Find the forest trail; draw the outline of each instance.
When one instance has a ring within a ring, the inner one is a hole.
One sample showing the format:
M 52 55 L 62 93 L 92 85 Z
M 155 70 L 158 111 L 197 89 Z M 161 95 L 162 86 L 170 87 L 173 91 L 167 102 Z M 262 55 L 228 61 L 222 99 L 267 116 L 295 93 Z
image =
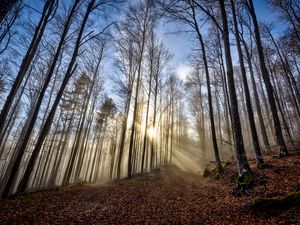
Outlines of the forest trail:
M 164 168 L 145 175 L 141 175 L 129 180 L 124 179 L 118 183 L 111 183 L 99 186 L 81 186 L 67 187 L 55 190 L 35 193 L 0 201 L 0 224 L 123 224 L 241 224 L 281 224 L 284 220 L 284 224 L 300 224 L 300 208 L 268 210 L 268 214 L 251 211 L 250 204 L 253 198 L 258 195 L 275 196 L 300 189 L 300 153 L 293 153 L 284 159 L 275 159 L 268 155 L 267 160 L 273 167 L 258 171 L 253 168 L 256 178 L 256 184 L 244 196 L 238 196 L 234 185 L 236 167 L 234 162 L 227 167 L 222 178 L 218 181 L 211 177 L 207 178 L 180 170 L 175 167 Z

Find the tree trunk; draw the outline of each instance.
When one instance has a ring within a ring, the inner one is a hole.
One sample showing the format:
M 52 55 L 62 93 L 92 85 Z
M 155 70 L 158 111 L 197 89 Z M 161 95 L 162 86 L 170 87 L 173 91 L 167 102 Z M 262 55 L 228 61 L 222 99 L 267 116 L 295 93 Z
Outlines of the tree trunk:
M 237 97 L 235 88 L 235 84 L 233 74 L 233 68 L 230 48 L 229 35 L 227 17 L 226 13 L 225 4 L 223 0 L 219 0 L 220 7 L 222 16 L 223 26 L 223 39 L 225 52 L 225 56 L 227 71 L 227 77 L 229 92 L 231 107 L 232 123 L 234 136 L 235 150 L 237 160 L 238 170 L 239 176 L 242 176 L 247 173 L 251 172 L 247 159 L 244 147 L 242 132 L 238 107 Z
M 0 134 L 1 134 L 5 125 L 7 117 L 14 99 L 23 80 L 26 74 L 38 48 L 39 44 L 41 40 L 46 27 L 49 21 L 48 20 L 50 17 L 55 7 L 55 4 L 56 0 L 47 0 L 44 6 L 41 18 L 37 27 L 34 34 L 29 47 L 23 60 L 21 65 L 17 76 L 8 95 L 1 112 L 0 115 Z
M 271 151 L 269 142 L 262 114 L 262 112 L 259 99 L 257 88 L 254 76 L 253 66 L 252 63 L 251 58 L 248 47 L 245 41 L 242 38 L 242 42 L 245 50 L 247 62 L 249 67 L 250 76 L 253 89 L 253 93 L 256 107 L 257 114 L 259 122 L 261 135 L 262 135 L 262 139 L 264 146 L 264 148 L 266 152 L 270 152 Z
M 36 145 L 33 151 L 29 162 L 26 169 L 22 180 L 20 183 L 19 187 L 19 191 L 24 191 L 28 185 L 28 182 L 37 157 L 40 150 L 47 134 L 48 134 L 58 105 L 65 89 L 70 79 L 76 68 L 76 64 L 74 67 L 79 50 L 84 29 L 88 20 L 88 18 L 93 8 L 95 1 L 96 0 L 91 0 L 88 5 L 87 9 L 80 27 L 79 33 L 77 37 L 76 43 L 74 49 L 71 60 L 60 88 L 55 100 L 43 127 L 38 138 Z
M 0 24 L 2 21 L 13 7 L 17 2 L 22 1 L 20 0 L 0 0 Z
M 141 171 L 143 174 L 144 170 L 145 155 L 147 143 L 148 129 L 148 124 L 149 110 L 151 97 L 152 85 L 153 70 L 154 52 L 154 39 L 153 34 L 152 32 L 150 51 L 149 55 L 150 65 L 150 75 L 149 80 L 150 78 L 149 85 L 147 101 L 146 114 L 146 119 L 144 132 L 143 143 L 143 149 L 141 163 Z M 151 153 L 151 160 L 149 161 L 152 161 L 152 150 Z
M 265 85 L 271 110 L 272 114 L 277 144 L 279 148 L 279 156 L 284 156 L 288 154 L 288 153 L 282 133 L 282 131 L 278 114 L 275 101 L 273 88 L 270 80 L 270 76 L 268 71 L 266 67 L 265 59 L 263 51 L 263 49 L 261 41 L 259 28 L 253 3 L 253 1 L 249 0 L 248 8 L 252 18 L 254 27 L 254 31 L 260 63 L 260 67 L 262 75 Z
M 212 141 L 215 158 L 216 167 L 219 172 L 223 171 L 222 170 L 222 166 L 219 154 L 219 151 L 217 142 L 215 125 L 214 118 L 214 113 L 213 109 L 212 98 L 210 82 L 210 77 L 207 60 L 205 46 L 202 35 L 199 28 L 196 18 L 195 10 L 193 6 L 192 8 L 193 12 L 193 18 L 198 39 L 201 47 L 202 59 L 204 63 L 205 72 L 206 78 L 207 94 L 208 98 L 209 112 L 210 119 L 211 131 Z
M 130 178 L 131 178 L 132 172 L 132 154 L 134 146 L 134 135 L 136 127 L 136 122 L 138 111 L 138 100 L 141 82 L 142 63 L 143 59 L 144 50 L 146 38 L 146 20 L 145 22 L 144 20 L 142 31 L 141 50 L 140 48 L 138 63 L 137 80 L 136 85 L 135 98 L 133 120 L 131 128 L 131 132 L 129 149 L 128 162 L 128 166 L 127 177 Z M 145 20 L 147 19 L 147 15 L 146 15 L 144 19 Z M 147 8 L 147 13 L 148 13 L 149 8 L 148 10 Z
M 125 142 L 126 137 L 127 125 L 129 112 L 131 99 L 131 92 L 130 90 L 128 97 L 126 98 L 128 98 L 126 102 L 124 115 L 124 119 L 122 124 L 122 128 L 120 140 L 119 147 L 119 153 L 117 169 L 117 178 L 119 181 L 121 174 L 121 168 L 123 155 Z
M 257 167 L 260 168 L 263 164 L 264 162 L 262 156 L 261 150 L 259 145 L 259 141 L 257 133 L 256 128 L 253 110 L 252 108 L 250 92 L 246 75 L 246 70 L 245 68 L 243 55 L 241 46 L 239 32 L 236 14 L 235 3 L 231 0 L 230 0 L 232 9 L 234 26 L 236 41 L 238 55 L 239 59 L 242 78 L 246 103 L 247 112 L 249 121 L 252 138 L 253 145 L 255 153 Z

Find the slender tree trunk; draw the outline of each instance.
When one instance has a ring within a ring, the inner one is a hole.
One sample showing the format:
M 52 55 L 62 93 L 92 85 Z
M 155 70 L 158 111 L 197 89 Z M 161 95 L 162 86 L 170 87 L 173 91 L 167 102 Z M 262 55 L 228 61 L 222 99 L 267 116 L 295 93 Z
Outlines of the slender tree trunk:
M 2 21 L 13 7 L 16 3 L 22 1 L 20 0 L 1 0 L 0 3 L 0 22 L 2 22 Z
M 61 146 L 57 149 L 61 151 L 60 152 L 58 157 L 58 161 L 55 166 L 52 172 L 51 179 L 52 180 L 51 183 L 55 181 L 58 176 L 59 167 L 60 167 L 63 157 L 65 150 L 68 148 L 71 134 L 72 130 L 72 126 L 74 121 L 75 113 L 77 106 L 77 101 L 76 101 L 73 109 L 72 112 L 68 126 L 66 130 L 66 132 L 63 143 L 61 143 Z
M 230 0 L 232 9 L 234 26 L 236 41 L 238 55 L 239 59 L 242 78 L 246 103 L 247 112 L 249 121 L 252 139 L 252 141 L 255 153 L 257 167 L 260 168 L 263 164 L 264 162 L 262 156 L 261 150 L 259 145 L 259 141 L 256 128 L 253 110 L 252 108 L 250 92 L 247 79 L 246 72 L 242 50 L 239 33 L 238 24 L 236 14 L 235 4 L 233 0 Z
M 99 143 L 99 138 L 97 138 L 97 132 L 95 132 L 95 135 L 94 135 L 92 143 L 90 149 L 90 154 L 89 163 L 87 167 L 86 176 L 85 174 L 86 180 L 87 182 L 91 182 L 92 175 L 93 173 L 93 169 L 95 164 L 96 154 L 97 156 L 95 146 L 98 141 Z
M 231 110 L 229 94 L 228 93 L 228 87 L 226 77 L 226 75 L 224 63 L 222 46 L 221 42 L 220 33 L 219 29 L 217 29 L 217 33 L 219 49 L 219 53 L 218 55 L 220 67 L 221 74 L 222 78 L 222 82 L 224 97 L 225 105 L 224 103 L 225 109 L 225 118 L 228 138 L 228 142 L 231 146 L 232 144 L 232 137 L 231 133 L 233 129 L 232 120 Z M 233 152 L 232 146 L 231 148 L 232 152 Z
M 43 99 L 47 89 L 50 82 L 58 60 L 61 53 L 61 50 L 68 32 L 72 19 L 73 16 L 76 10 L 77 5 L 79 2 L 79 0 L 76 0 L 75 3 L 72 8 L 64 27 L 64 30 L 62 35 L 57 49 L 46 76 L 46 79 L 44 83 L 36 104 L 28 127 L 25 133 L 25 135 L 23 141 L 19 150 L 23 157 L 23 155 L 26 149 L 28 143 L 30 139 L 31 134 L 38 116 L 39 111 L 42 104 Z M 17 191 L 25 191 L 25 189 L 21 188 L 21 189 Z M 20 163 L 20 160 L 15 163 Z M 32 166 L 31 171 L 34 170 Z M 23 182 L 22 179 L 21 182 Z M 28 182 L 30 181 L 25 181 Z
M 97 169 L 99 168 L 94 166 L 97 165 L 98 165 L 99 159 L 99 155 L 102 153 L 98 151 L 100 143 L 101 138 L 100 133 L 97 138 L 97 140 L 95 148 L 95 154 L 92 166 L 90 175 L 89 180 L 91 182 L 93 182 L 95 179 L 96 169 Z M 101 152 L 101 149 L 100 150 Z
M 80 114 L 77 126 L 76 128 L 74 141 L 71 149 L 71 153 L 69 158 L 66 171 L 64 177 L 63 182 L 64 180 L 64 184 L 68 184 L 71 183 L 71 177 L 73 170 L 75 166 L 76 157 L 78 152 L 79 146 L 79 145 L 81 142 L 81 135 L 83 127 L 83 125 L 85 121 L 85 110 L 83 109 Z M 88 92 L 84 96 L 83 104 L 79 106 L 81 107 L 85 107 L 87 103 Z
M 247 173 L 251 172 L 247 159 L 244 147 L 242 132 L 238 107 L 237 97 L 235 88 L 235 84 L 233 74 L 233 68 L 231 55 L 228 26 L 225 4 L 223 0 L 219 0 L 220 7 L 222 16 L 223 26 L 223 39 L 224 43 L 225 55 L 227 71 L 227 76 L 228 84 L 230 99 L 231 107 L 232 123 L 234 135 L 235 149 L 236 156 L 237 160 L 238 170 L 239 176 L 242 176 Z
M 122 128 L 120 140 L 119 147 L 119 155 L 117 167 L 117 178 L 119 181 L 121 174 L 121 168 L 123 155 L 126 136 L 127 126 L 129 112 L 131 99 L 131 91 L 130 91 L 128 96 L 126 97 L 128 98 L 126 102 L 125 108 L 124 117 L 122 124 Z
M 255 102 L 257 114 L 259 122 L 262 139 L 264 146 L 264 148 L 266 152 L 270 152 L 271 151 L 269 142 L 262 114 L 262 112 L 260 104 L 259 97 L 255 80 L 254 75 L 253 67 L 249 50 L 247 45 L 245 41 L 242 38 L 242 42 L 245 50 L 247 62 L 249 67 L 250 76 L 253 89 L 253 94 Z
M 7 117 L 14 99 L 23 80 L 26 74 L 35 55 L 44 32 L 49 19 L 55 7 L 55 4 L 56 0 L 47 0 L 44 6 L 41 18 L 37 27 L 34 34 L 29 47 L 23 60 L 21 65 L 17 76 L 8 95 L 1 112 L 0 115 L 0 135 L 3 131 L 3 129 L 5 125 Z
M 264 54 L 260 36 L 260 32 L 254 7 L 253 2 L 252 0 L 248 0 L 248 5 L 249 11 L 251 15 L 254 27 L 254 31 L 257 47 L 260 63 L 260 67 L 262 75 L 265 85 L 267 93 L 273 120 L 277 144 L 279 148 L 279 156 L 284 156 L 288 154 L 288 153 L 282 133 L 282 131 L 278 114 L 275 101 L 273 88 L 270 80 L 270 76 L 266 66 Z
M 133 116 L 133 120 L 131 128 L 131 132 L 129 149 L 128 162 L 128 166 L 127 177 L 130 178 L 131 178 L 132 172 L 132 154 L 134 146 L 134 135 L 136 127 L 136 122 L 138 111 L 138 100 L 141 82 L 142 63 L 143 59 L 145 43 L 146 39 L 146 21 L 145 21 L 144 21 L 142 33 L 141 47 L 139 55 L 138 69 L 137 74 L 137 80 L 136 84 L 135 99 Z M 144 19 L 145 20 L 146 20 L 147 16 L 148 15 L 146 15 Z
M 174 141 L 174 90 L 172 90 L 171 105 L 171 124 L 170 141 L 170 161 L 169 161 L 172 166 L 174 154 L 174 146 L 173 148 L 174 144 L 173 145 Z
M 4 153 L 6 140 L 7 139 L 10 132 L 9 126 L 11 128 L 12 128 L 14 124 L 14 120 L 13 120 L 10 118 L 17 117 L 17 111 L 20 105 L 21 104 L 19 104 L 21 100 L 30 76 L 33 69 L 33 66 L 31 66 L 28 73 L 27 77 L 25 79 L 24 83 L 18 96 L 16 101 L 15 102 L 12 111 L 11 109 L 10 117 L 7 122 L 5 126 L 0 135 L 0 159 L 3 153 Z M 5 136 L 6 134 L 6 138 Z
M 79 33 L 77 37 L 76 43 L 74 49 L 71 60 L 60 88 L 58 93 L 54 102 L 47 118 L 38 138 L 37 142 L 25 171 L 23 178 L 20 183 L 19 187 L 19 191 L 23 191 L 26 189 L 31 173 L 32 169 L 34 166 L 36 159 L 44 141 L 50 129 L 55 113 L 61 98 L 66 87 L 70 79 L 76 68 L 74 65 L 76 61 L 78 54 L 82 38 L 84 29 L 88 20 L 88 18 L 94 6 L 95 0 L 91 0 L 88 5 L 87 9 L 80 27 Z
M 59 117 L 58 115 L 57 123 L 56 125 L 53 133 L 53 137 L 47 153 L 45 162 L 42 168 L 42 174 L 39 183 L 39 188 L 42 184 L 43 180 L 45 180 L 45 175 L 49 170 L 49 165 L 50 167 L 52 157 L 50 157 L 52 150 L 52 149 L 54 145 L 57 140 L 57 136 L 59 135 L 56 135 L 58 131 L 60 120 L 62 115 L 62 111 L 61 110 Z M 46 183 L 45 181 L 44 183 Z M 38 167 L 39 169 L 39 166 Z
M 59 140 L 60 140 L 59 143 L 56 148 L 56 152 L 52 168 L 50 172 L 50 178 L 47 184 L 51 186 L 55 186 L 55 181 L 57 173 L 58 168 L 61 162 L 61 160 L 63 153 L 63 149 L 61 148 L 66 141 L 66 138 L 68 134 L 69 136 L 70 128 L 70 124 L 68 130 L 66 131 L 67 124 L 67 118 L 63 124 L 63 126 Z M 68 118 L 68 115 L 65 117 Z M 64 133 L 66 132 L 66 134 Z M 65 138 L 64 136 L 65 134 Z
M 193 18 L 197 35 L 201 48 L 202 59 L 204 63 L 205 72 L 206 78 L 207 94 L 208 98 L 209 112 L 210 119 L 211 131 L 212 141 L 215 158 L 215 162 L 217 170 L 220 172 L 222 171 L 222 166 L 219 154 L 219 151 L 217 142 L 215 125 L 214 118 L 214 114 L 212 100 L 211 88 L 210 79 L 210 75 L 209 73 L 207 60 L 205 46 L 202 35 L 199 29 L 198 23 L 197 23 L 195 11 L 194 7 L 192 7 L 193 13 Z
M 298 114 L 298 117 L 300 117 L 300 111 L 298 102 L 300 103 L 300 94 L 298 88 L 296 87 L 294 91 L 292 81 L 293 76 L 292 72 L 291 72 L 289 67 L 286 63 L 278 46 L 278 45 L 269 28 L 266 28 L 266 29 L 275 48 L 278 56 L 279 56 L 280 62 L 281 62 L 284 73 L 285 76 L 284 76 L 288 86 L 290 88 L 290 92 L 295 105 L 296 110 Z M 297 94 L 297 99 L 296 97 Z M 295 90 L 295 94 L 294 92 Z M 297 100 L 298 97 L 298 101 Z M 294 86 L 295 88 L 295 85 Z
M 268 60 L 267 60 L 270 72 L 271 80 L 272 84 L 274 88 L 274 94 L 275 100 L 277 104 L 277 107 L 281 116 L 284 128 L 286 129 L 286 131 L 288 138 L 289 138 L 292 145 L 294 148 L 294 145 L 291 133 L 288 125 L 286 121 L 285 114 L 282 108 L 282 103 L 281 105 L 280 100 L 277 93 L 278 93 L 276 86 L 276 83 L 278 87 L 279 85 L 279 83 L 275 76 L 274 72 L 271 67 L 270 61 Z
M 159 76 L 158 65 L 157 67 L 157 71 L 155 75 L 155 83 L 154 98 L 153 115 L 152 128 L 155 132 L 156 130 L 156 121 L 157 115 L 156 117 L 157 109 L 157 102 L 158 88 L 159 82 L 158 80 Z M 151 139 L 151 154 L 153 157 L 154 153 L 156 157 L 156 164 L 157 162 L 157 148 L 155 152 L 155 150 L 156 142 L 157 144 L 158 135 L 154 136 L 156 137 L 152 136 Z M 156 166 L 157 168 L 157 163 Z
M 144 170 L 145 155 L 147 143 L 148 129 L 148 124 L 149 110 L 151 97 L 153 73 L 154 72 L 153 70 L 154 52 L 154 41 L 155 40 L 151 40 L 150 55 L 149 54 L 150 60 L 150 75 L 149 80 L 150 78 L 149 85 L 148 96 L 147 100 L 146 119 L 144 132 L 143 143 L 143 149 L 141 163 L 141 171 L 143 174 Z M 149 161 L 152 161 L 152 154 L 151 153 L 151 160 Z M 153 37 L 151 37 L 151 39 L 155 38 Z M 150 152 L 152 153 L 152 151 Z
M 94 181 L 98 181 L 101 176 L 99 177 L 99 173 L 101 174 L 103 170 L 104 166 L 104 160 L 101 160 L 103 150 L 104 140 L 105 142 L 105 137 L 107 126 L 107 121 L 106 118 L 104 123 L 103 130 L 103 134 L 100 142 L 99 151 L 96 167 L 95 175 L 94 177 Z M 102 165 L 101 169 L 99 172 L 99 167 Z M 102 163 L 101 165 L 101 161 L 103 161 L 103 165 Z
M 86 127 L 83 135 L 83 139 L 80 138 L 81 142 L 80 147 L 79 145 L 80 151 L 80 153 L 78 158 L 78 162 L 76 166 L 77 168 L 75 174 L 75 181 L 78 181 L 79 176 L 81 171 L 84 158 L 84 154 L 86 149 L 84 147 L 85 140 L 87 140 L 91 124 L 92 119 L 91 118 L 87 120 L 87 129 Z M 92 90 L 93 90 L 93 86 L 92 85 L 89 96 L 88 97 L 86 109 L 87 110 L 88 105 Z M 96 99 L 94 99 L 91 109 L 91 112 L 93 112 L 95 107 Z M 86 115 L 86 112 L 85 113 Z

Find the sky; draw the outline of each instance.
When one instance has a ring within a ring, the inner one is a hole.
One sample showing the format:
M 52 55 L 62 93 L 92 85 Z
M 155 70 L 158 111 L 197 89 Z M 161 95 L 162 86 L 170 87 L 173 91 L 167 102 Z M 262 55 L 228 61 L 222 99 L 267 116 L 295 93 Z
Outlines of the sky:
M 168 48 L 174 55 L 174 57 L 171 63 L 171 67 L 173 67 L 178 77 L 184 81 L 185 81 L 187 76 L 191 70 L 191 68 L 189 64 L 188 59 L 195 45 L 192 40 L 191 35 L 192 34 L 182 33 L 171 34 L 177 30 L 187 30 L 182 27 L 178 28 L 178 26 L 173 23 L 164 23 L 160 28 L 158 32 L 158 36 L 162 39 Z M 254 0 L 254 4 L 259 22 L 270 23 L 274 23 L 274 29 L 275 35 L 281 31 L 283 26 L 278 19 L 277 13 L 273 12 L 272 8 L 268 4 L 267 0 Z M 237 64 L 237 56 L 233 47 L 232 48 L 233 62 Z

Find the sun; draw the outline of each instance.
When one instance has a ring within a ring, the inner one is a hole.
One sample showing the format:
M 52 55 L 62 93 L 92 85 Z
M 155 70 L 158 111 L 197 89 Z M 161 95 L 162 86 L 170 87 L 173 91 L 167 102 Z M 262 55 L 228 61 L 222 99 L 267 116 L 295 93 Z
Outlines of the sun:
M 156 135 L 155 130 L 155 128 L 151 126 L 151 128 L 150 126 L 147 130 L 147 134 L 149 138 L 154 139 Z

